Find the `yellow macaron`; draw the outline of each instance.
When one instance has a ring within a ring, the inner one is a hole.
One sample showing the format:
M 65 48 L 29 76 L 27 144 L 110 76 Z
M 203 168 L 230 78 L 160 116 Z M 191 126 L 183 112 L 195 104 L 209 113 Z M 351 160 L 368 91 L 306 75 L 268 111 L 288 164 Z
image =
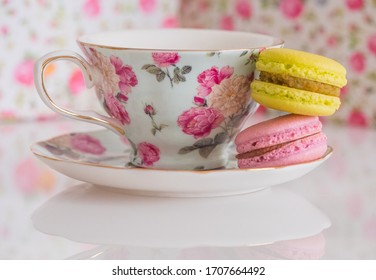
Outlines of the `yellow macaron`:
M 306 52 L 291 49 L 279 48 L 274 48 L 261 51 L 256 65 L 259 75 L 251 84 L 252 94 L 252 98 L 259 103 L 270 108 L 296 114 L 318 116 L 325 116 L 332 115 L 340 106 L 340 89 L 347 84 L 346 75 L 346 69 L 339 63 L 329 58 Z

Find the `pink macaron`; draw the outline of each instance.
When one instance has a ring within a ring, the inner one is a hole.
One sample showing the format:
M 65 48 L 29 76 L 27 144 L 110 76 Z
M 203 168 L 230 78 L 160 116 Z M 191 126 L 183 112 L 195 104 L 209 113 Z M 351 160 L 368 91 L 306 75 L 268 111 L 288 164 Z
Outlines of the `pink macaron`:
M 282 116 L 259 123 L 249 127 L 239 133 L 235 139 L 235 143 L 238 154 L 237 156 L 239 168 L 277 167 L 301 163 L 311 161 L 319 158 L 323 156 L 327 149 L 327 137 L 322 131 L 322 125 L 318 117 L 291 114 Z

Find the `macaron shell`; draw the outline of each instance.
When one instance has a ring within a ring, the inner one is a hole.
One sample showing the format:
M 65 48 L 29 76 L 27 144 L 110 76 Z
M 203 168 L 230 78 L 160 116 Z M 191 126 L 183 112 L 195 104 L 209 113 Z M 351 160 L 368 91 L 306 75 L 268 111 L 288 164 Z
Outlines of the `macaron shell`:
M 264 71 L 272 73 L 287 74 L 293 76 L 320 82 L 336 86 L 341 88 L 347 84 L 346 75 L 346 69 L 339 63 L 329 58 L 314 54 L 296 50 L 280 48 L 280 49 L 273 48 L 262 51 L 259 56 L 256 67 L 259 71 Z
M 335 111 L 339 108 L 341 103 L 339 97 L 326 95 L 309 91 L 301 90 L 288 87 L 260 81 L 255 79 L 251 84 L 252 94 L 252 98 L 258 103 L 270 108 L 291 113 L 304 115 L 317 116 L 329 116 L 335 113 Z
M 290 114 L 281 116 L 258 123 L 243 130 L 239 133 L 235 139 L 236 148 L 238 153 L 243 153 L 276 145 L 293 141 L 322 131 L 322 124 L 317 116 L 309 116 Z
M 239 168 L 254 168 L 277 167 L 307 162 L 317 159 L 323 156 L 327 149 L 327 139 L 325 133 L 317 133 L 317 134 L 296 140 L 273 150 L 265 153 L 263 155 L 242 159 L 238 159 L 238 164 Z

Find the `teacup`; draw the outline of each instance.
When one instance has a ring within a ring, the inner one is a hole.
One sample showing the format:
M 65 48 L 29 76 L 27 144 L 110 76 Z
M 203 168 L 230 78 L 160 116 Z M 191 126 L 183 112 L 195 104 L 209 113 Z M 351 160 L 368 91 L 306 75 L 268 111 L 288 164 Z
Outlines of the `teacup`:
M 250 98 L 250 83 L 253 78 L 256 60 L 259 52 L 266 48 L 283 46 L 283 41 L 266 35 L 242 32 L 195 29 L 153 29 L 151 30 L 131 30 L 80 36 L 77 41 L 87 59 L 72 51 L 55 51 L 40 58 L 35 65 L 35 85 L 42 100 L 53 110 L 65 116 L 103 126 L 120 135 L 125 135 L 133 147 L 132 163 L 137 166 L 162 169 L 202 170 L 223 167 L 228 159 L 228 149 L 234 137 L 240 130 L 244 121 L 256 111 L 257 103 Z M 63 108 L 56 104 L 46 90 L 44 79 L 44 72 L 48 64 L 57 60 L 70 60 L 81 68 L 88 88 L 95 87 L 96 97 L 109 116 L 90 111 L 74 111 Z

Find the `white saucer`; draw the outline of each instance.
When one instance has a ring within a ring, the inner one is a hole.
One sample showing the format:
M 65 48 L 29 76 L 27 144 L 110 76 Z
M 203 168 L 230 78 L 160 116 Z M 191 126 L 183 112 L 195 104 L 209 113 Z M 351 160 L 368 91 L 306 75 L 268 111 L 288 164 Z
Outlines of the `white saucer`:
M 270 244 L 278 241 L 299 239 L 318 234 L 330 226 L 331 222 L 326 215 L 304 198 L 284 188 L 270 188 L 258 192 L 240 195 L 216 197 L 184 198 L 149 196 L 140 196 L 117 192 L 84 183 L 79 185 L 71 187 L 51 198 L 33 213 L 32 221 L 36 229 L 47 234 L 60 236 L 78 242 L 106 245 L 126 246 L 148 248 L 186 248 L 210 246 L 215 247 L 237 247 Z
M 117 188 L 132 192 L 145 193 L 149 195 L 176 196 L 216 196 L 247 193 L 290 181 L 298 178 L 313 170 L 329 158 L 333 151 L 330 146 L 325 155 L 320 159 L 305 163 L 273 168 L 241 169 L 237 168 L 235 156 L 224 169 L 204 171 L 166 170 L 139 168 L 129 165 L 130 147 L 115 134 L 107 130 L 100 131 L 81 133 L 74 133 L 63 135 L 44 141 L 36 143 L 30 147 L 33 153 L 50 167 L 61 173 L 78 180 L 96 185 Z M 72 138 L 79 135 L 83 140 L 79 149 L 72 146 Z M 86 147 L 88 151 L 82 152 Z

